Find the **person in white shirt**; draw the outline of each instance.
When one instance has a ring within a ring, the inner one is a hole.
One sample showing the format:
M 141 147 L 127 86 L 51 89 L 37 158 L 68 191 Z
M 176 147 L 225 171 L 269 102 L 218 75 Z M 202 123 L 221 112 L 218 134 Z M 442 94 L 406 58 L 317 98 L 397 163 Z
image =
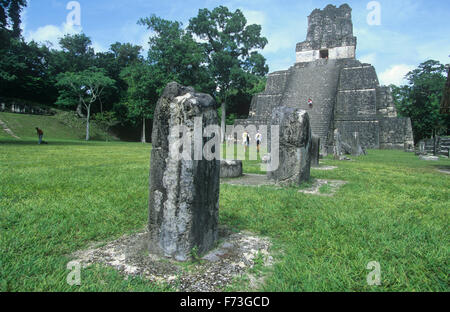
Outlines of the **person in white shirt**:
M 257 145 L 257 151 L 259 154 L 260 150 L 260 146 L 262 142 L 262 136 L 260 132 L 258 131 L 255 137 L 255 138 Z
M 246 152 L 250 144 L 250 137 L 247 131 L 246 130 L 243 134 L 242 138 L 244 147 L 245 148 L 245 152 Z

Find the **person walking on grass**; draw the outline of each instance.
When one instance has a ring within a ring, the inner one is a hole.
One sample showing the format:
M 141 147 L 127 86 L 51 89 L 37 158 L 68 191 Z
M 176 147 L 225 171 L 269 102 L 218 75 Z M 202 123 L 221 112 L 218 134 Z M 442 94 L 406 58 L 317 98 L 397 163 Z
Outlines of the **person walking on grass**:
M 36 128 L 37 134 L 39 139 L 39 143 L 37 144 L 41 145 L 43 141 L 43 137 L 44 133 L 42 130 L 37 127 Z

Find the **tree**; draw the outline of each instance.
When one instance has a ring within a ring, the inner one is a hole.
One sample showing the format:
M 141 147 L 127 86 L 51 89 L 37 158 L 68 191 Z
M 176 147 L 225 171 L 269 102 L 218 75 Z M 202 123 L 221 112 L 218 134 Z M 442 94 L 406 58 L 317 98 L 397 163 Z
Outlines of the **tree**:
M 411 118 L 415 139 L 418 141 L 425 138 L 446 133 L 448 130 L 449 120 L 448 116 L 440 115 L 440 104 L 445 83 L 445 66 L 437 61 L 429 60 L 420 64 L 418 68 L 408 73 L 405 78 L 409 81 L 408 85 L 398 87 L 396 86 L 391 86 L 398 111 L 403 116 Z
M 112 52 L 115 59 L 119 66 L 119 67 L 124 68 L 142 60 L 142 58 L 140 54 L 142 50 L 142 46 L 135 45 L 128 43 L 124 44 L 117 42 L 110 46 L 110 51 Z
M 128 109 L 128 115 L 135 124 L 138 120 L 142 122 L 142 131 L 141 142 L 146 144 L 146 120 L 153 118 L 154 111 L 159 95 L 160 82 L 161 80 L 155 67 L 143 62 L 141 63 L 136 63 L 124 69 L 121 74 L 121 78 L 128 84 L 128 88 L 125 102 Z
M 113 87 L 115 82 L 105 75 L 104 71 L 96 68 L 92 68 L 81 72 L 68 72 L 58 75 L 56 85 L 60 90 L 61 94 L 57 104 L 62 105 L 72 105 L 73 103 L 74 97 L 77 97 L 79 102 L 86 110 L 86 141 L 90 140 L 90 126 L 91 108 L 94 103 L 99 100 L 105 88 Z
M 116 112 L 107 111 L 109 112 L 98 113 L 94 115 L 94 118 L 97 125 L 105 132 L 106 136 L 106 141 L 108 141 L 110 128 L 118 124 L 119 122 L 115 113 Z
M 7 17 L 8 19 L 7 13 L 10 0 L 0 0 L 0 28 L 4 29 L 7 25 Z
M 446 115 L 450 115 L 450 65 L 448 65 L 447 81 L 446 84 L 444 92 L 442 97 L 441 106 L 441 114 Z
M 59 44 L 62 50 L 61 57 L 62 58 L 61 63 L 62 71 L 70 71 L 74 72 L 83 71 L 90 68 L 94 65 L 95 57 L 95 52 L 92 47 L 92 43 L 91 39 L 84 34 L 75 34 L 73 35 L 66 35 L 62 38 L 59 39 Z
M 199 37 L 201 40 L 206 41 L 202 45 L 208 57 L 208 65 L 210 72 L 217 87 L 217 97 L 221 105 L 222 118 L 221 124 L 223 141 L 225 137 L 226 109 L 228 99 L 233 92 L 232 89 L 238 90 L 242 87 L 241 83 L 243 79 L 248 81 L 248 74 L 251 74 L 262 77 L 268 73 L 268 67 L 265 63 L 264 57 L 254 50 L 264 48 L 268 42 L 266 38 L 261 36 L 261 25 L 247 25 L 247 20 L 241 11 L 230 12 L 227 7 L 219 6 L 211 11 L 204 9 L 199 10 L 197 17 L 191 19 L 189 23 L 188 30 Z
M 0 48 L 0 94 L 5 96 L 30 100 L 41 102 L 51 102 L 55 100 L 55 89 L 53 86 L 53 78 L 49 69 L 49 64 L 51 52 L 45 47 L 34 42 L 26 43 L 21 39 L 9 38 L 7 44 L 2 48 Z
M 5 2 L 9 2 L 8 13 L 9 18 L 11 23 L 12 31 L 12 37 L 18 39 L 16 38 L 20 38 L 21 34 L 21 27 L 20 29 L 21 21 L 21 17 L 20 15 L 23 9 L 27 4 L 26 0 L 10 0 L 8 1 L 3 1 Z
M 84 34 L 76 34 L 72 35 L 66 35 L 58 40 L 61 47 L 62 51 L 55 52 L 54 59 L 54 63 L 56 67 L 55 72 L 57 73 L 74 72 L 72 73 L 85 71 L 95 65 L 95 53 L 93 48 L 91 39 Z M 78 103 L 76 110 L 78 116 L 84 118 L 82 103 Z
M 148 54 L 148 60 L 149 64 L 155 67 L 163 79 L 159 87 L 161 90 L 169 81 L 176 81 L 183 85 L 189 85 L 202 92 L 212 93 L 214 86 L 206 66 L 207 58 L 201 46 L 193 39 L 192 34 L 185 31 L 182 27 L 182 23 L 165 20 L 153 15 L 151 17 L 140 19 L 138 23 L 145 26 L 156 34 L 149 39 L 150 48 Z
M 108 76 L 116 82 L 115 88 L 111 88 L 105 91 L 103 98 L 105 99 L 105 106 L 100 102 L 100 112 L 113 109 L 120 103 L 120 99 L 125 96 L 128 87 L 125 81 L 121 78 L 120 74 L 123 69 L 137 62 L 142 62 L 143 58 L 141 55 L 142 47 L 128 43 L 124 44 L 117 42 L 110 46 L 109 51 L 105 52 L 97 53 L 95 61 L 96 67 L 105 69 Z

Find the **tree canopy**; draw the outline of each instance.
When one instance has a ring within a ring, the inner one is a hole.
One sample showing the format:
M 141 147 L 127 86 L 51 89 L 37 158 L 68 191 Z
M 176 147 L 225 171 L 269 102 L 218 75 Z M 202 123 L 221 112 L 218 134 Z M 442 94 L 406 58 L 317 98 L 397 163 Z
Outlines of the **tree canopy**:
M 419 140 L 437 135 L 447 134 L 450 121 L 449 117 L 440 113 L 440 105 L 446 80 L 444 74 L 446 71 L 444 65 L 437 61 L 433 60 L 429 60 L 420 64 L 418 68 L 408 73 L 405 78 L 408 80 L 408 85 L 400 86 L 391 86 L 398 110 L 401 115 L 411 118 L 415 139 Z
M 106 52 L 96 52 L 88 35 L 81 33 L 66 35 L 59 39 L 57 47 L 47 43 L 26 42 L 20 33 L 21 13 L 28 1 L 22 0 L 0 0 L 0 93 L 2 97 L 16 101 L 21 99 L 33 102 L 37 106 L 51 106 L 75 111 L 79 117 L 90 119 L 94 114 L 106 124 L 119 122 L 126 128 L 142 125 L 144 140 L 146 119 L 151 119 L 157 101 L 167 83 L 175 81 L 212 95 L 222 104 L 224 119 L 228 109 L 228 122 L 232 123 L 235 118 L 247 115 L 252 95 L 263 90 L 268 69 L 265 58 L 257 51 L 267 45 L 267 39 L 261 36 L 261 26 L 248 24 L 241 10 L 231 12 L 224 5 L 212 10 L 202 9 L 185 28 L 181 22 L 167 20 L 154 15 L 140 19 L 137 23 L 152 31 L 147 55 L 143 55 L 143 47 L 129 43 L 114 42 Z M 94 86 L 93 79 L 98 79 L 98 91 Z
M 256 77 L 264 77 L 268 72 L 268 67 L 265 63 L 265 58 L 255 50 L 264 48 L 268 42 L 266 38 L 261 35 L 261 25 L 247 25 L 247 21 L 241 10 L 237 10 L 232 13 L 226 6 L 219 6 L 211 11 L 207 9 L 200 9 L 197 16 L 191 19 L 189 23 L 188 30 L 204 42 L 201 44 L 207 57 L 208 68 L 211 76 L 216 85 L 216 95 L 222 106 L 222 139 L 224 139 L 226 112 L 226 106 L 230 100 L 230 96 L 249 89 L 248 84 L 258 84 Z
M 143 25 L 154 32 L 153 36 L 149 38 L 150 48 L 148 54 L 148 62 L 156 68 L 162 75 L 163 79 L 161 88 L 171 81 L 176 81 L 184 85 L 189 85 L 202 92 L 212 92 L 214 86 L 206 66 L 207 59 L 203 50 L 190 33 L 185 31 L 182 27 L 182 23 L 174 21 L 169 21 L 153 15 L 151 17 L 140 19 L 139 24 Z
M 57 102 L 57 104 L 64 106 L 73 105 L 73 102 L 78 101 L 86 111 L 86 141 L 90 139 L 89 129 L 91 113 L 91 108 L 96 102 L 101 100 L 102 93 L 106 88 L 110 88 L 114 86 L 114 81 L 105 75 L 104 69 L 93 68 L 79 72 L 66 72 L 58 75 L 56 85 L 60 90 L 60 96 Z
M 128 116 L 134 124 L 136 124 L 142 121 L 142 129 L 141 142 L 146 143 L 146 119 L 153 119 L 153 115 L 159 95 L 161 77 L 159 72 L 155 67 L 144 62 L 140 63 L 135 63 L 123 69 L 121 73 L 121 78 L 128 84 L 127 94 L 124 100 L 126 106 L 128 110 Z

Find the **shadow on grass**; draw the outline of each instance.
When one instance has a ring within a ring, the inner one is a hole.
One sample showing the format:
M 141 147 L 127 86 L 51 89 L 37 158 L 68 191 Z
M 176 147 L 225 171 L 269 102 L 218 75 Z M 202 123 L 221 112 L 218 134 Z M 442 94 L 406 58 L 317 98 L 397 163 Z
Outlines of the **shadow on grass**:
M 450 165 L 436 164 L 435 164 L 431 166 L 438 170 L 443 170 L 450 171 Z

